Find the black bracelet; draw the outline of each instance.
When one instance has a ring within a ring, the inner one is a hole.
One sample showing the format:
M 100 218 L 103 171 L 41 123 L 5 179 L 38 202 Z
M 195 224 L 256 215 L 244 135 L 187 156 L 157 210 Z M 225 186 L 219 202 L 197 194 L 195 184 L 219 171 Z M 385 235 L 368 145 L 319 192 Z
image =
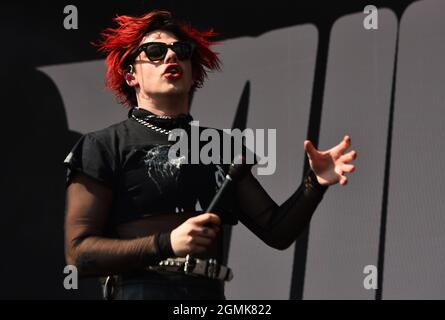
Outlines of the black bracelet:
M 171 241 L 170 236 L 171 232 L 162 232 L 164 233 L 160 233 L 156 234 L 154 239 L 156 247 L 157 247 L 159 256 L 161 260 L 171 257 L 174 257 L 175 255 L 171 245 Z
M 307 175 L 305 180 L 306 186 L 310 186 L 309 185 L 314 189 L 318 190 L 322 195 L 325 193 L 328 188 L 328 186 L 324 186 L 319 183 L 315 174 L 312 169 L 309 169 L 309 171 Z

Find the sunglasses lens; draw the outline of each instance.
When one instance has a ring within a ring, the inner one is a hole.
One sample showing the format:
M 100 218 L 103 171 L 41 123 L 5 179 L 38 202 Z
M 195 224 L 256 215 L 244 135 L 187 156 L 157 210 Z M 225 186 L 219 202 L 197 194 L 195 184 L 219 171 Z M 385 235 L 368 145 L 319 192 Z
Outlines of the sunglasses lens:
M 185 60 L 190 58 L 192 54 L 192 47 L 190 43 L 184 42 L 178 42 L 173 45 L 173 49 L 177 55 L 180 60 Z
M 167 47 L 164 45 L 164 46 L 161 44 L 152 44 L 154 45 L 147 46 L 145 50 L 145 52 L 148 58 L 152 61 L 160 60 L 164 58 L 167 51 Z
M 165 44 L 161 43 L 154 43 L 145 47 L 145 52 L 147 57 L 152 61 L 156 61 L 164 59 L 169 47 Z M 172 50 L 177 54 L 178 59 L 183 60 L 189 59 L 192 55 L 193 49 L 192 44 L 185 42 L 176 42 L 171 46 Z

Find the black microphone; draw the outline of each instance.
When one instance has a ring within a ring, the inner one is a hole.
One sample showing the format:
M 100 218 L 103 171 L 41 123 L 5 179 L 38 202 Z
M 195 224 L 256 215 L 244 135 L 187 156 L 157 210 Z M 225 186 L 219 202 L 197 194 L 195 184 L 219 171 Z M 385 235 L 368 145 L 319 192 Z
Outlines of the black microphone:
M 204 212 L 213 212 L 219 205 L 224 197 L 225 194 L 229 189 L 233 182 L 241 178 L 246 172 L 248 170 L 254 165 L 252 164 L 250 165 L 245 163 L 245 157 L 239 154 L 231 164 L 229 168 L 228 172 L 225 177 L 225 179 L 222 185 L 218 191 L 213 198 L 206 211 Z M 219 215 L 216 211 L 215 213 Z

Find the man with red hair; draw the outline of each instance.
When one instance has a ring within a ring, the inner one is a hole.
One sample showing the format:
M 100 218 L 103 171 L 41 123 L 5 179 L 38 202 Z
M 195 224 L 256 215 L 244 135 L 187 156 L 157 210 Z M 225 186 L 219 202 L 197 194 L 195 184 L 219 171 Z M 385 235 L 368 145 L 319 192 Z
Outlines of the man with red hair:
M 345 185 L 347 181 L 345 174 L 353 171 L 355 167 L 350 162 L 357 156 L 355 151 L 344 154 L 350 143 L 349 136 L 333 148 L 323 152 L 316 150 L 309 140 L 304 146 L 309 158 L 311 168 L 294 194 L 280 206 L 273 201 L 248 169 L 224 196 L 216 212 L 204 212 L 221 186 L 220 177 L 224 177 L 229 167 L 217 163 L 193 165 L 172 161 L 167 154 L 172 144 L 169 138 L 171 131 L 179 128 L 188 132 L 192 118 L 189 112 L 189 99 L 192 92 L 203 85 L 207 72 L 219 69 L 220 63 L 218 57 L 209 47 L 214 43 L 209 39 L 216 34 L 211 31 L 201 32 L 184 23 L 175 21 L 170 13 L 165 11 L 152 11 L 140 17 L 121 16 L 116 18 L 117 27 L 105 29 L 99 49 L 107 54 L 107 84 L 122 104 L 131 107 L 128 119 L 104 129 L 85 134 L 76 144 L 64 162 L 68 167 L 65 235 L 67 263 L 77 266 L 80 275 L 107 277 L 106 297 L 118 299 L 225 299 L 223 282 L 231 280 L 231 270 L 217 262 L 222 261 L 223 223 L 236 224 L 239 220 L 269 246 L 282 250 L 290 246 L 308 224 L 328 185 L 339 183 Z

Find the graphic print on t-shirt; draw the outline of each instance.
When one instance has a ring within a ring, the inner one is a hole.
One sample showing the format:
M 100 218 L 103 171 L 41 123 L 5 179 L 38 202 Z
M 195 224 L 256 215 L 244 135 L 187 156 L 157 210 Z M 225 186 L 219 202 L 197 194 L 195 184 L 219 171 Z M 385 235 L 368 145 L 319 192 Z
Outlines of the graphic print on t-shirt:
M 148 149 L 142 149 L 141 162 L 144 167 L 144 179 L 148 179 L 158 192 L 158 196 L 164 204 L 163 206 L 165 211 L 169 211 L 173 209 L 176 213 L 195 211 L 195 210 L 202 211 L 208 206 L 216 192 L 222 184 L 224 180 L 225 174 L 223 169 L 220 165 L 186 164 L 186 158 L 182 156 L 174 158 L 169 157 L 169 150 L 172 145 L 164 144 L 159 145 L 155 145 Z
M 147 169 L 148 178 L 155 184 L 160 194 L 163 194 L 167 192 L 166 186 L 171 185 L 177 185 L 178 183 L 180 167 L 185 157 L 183 158 L 169 159 L 168 154 L 170 146 L 168 145 L 160 145 L 154 147 L 148 151 L 143 159 Z

